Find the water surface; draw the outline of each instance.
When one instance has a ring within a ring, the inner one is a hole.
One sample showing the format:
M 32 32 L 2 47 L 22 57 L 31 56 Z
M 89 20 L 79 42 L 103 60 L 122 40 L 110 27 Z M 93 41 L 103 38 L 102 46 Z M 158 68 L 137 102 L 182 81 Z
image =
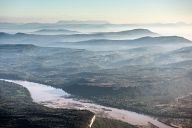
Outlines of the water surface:
M 27 81 L 15 80 L 6 80 L 4 81 L 15 83 L 27 88 L 29 91 L 34 102 L 45 105 L 45 106 L 50 107 L 56 108 L 75 109 L 80 109 L 80 110 L 84 109 L 89 110 L 95 113 L 97 115 L 95 116 L 100 116 L 114 119 L 129 123 L 133 125 L 148 125 L 148 122 L 150 122 L 161 128 L 172 128 L 156 120 L 155 118 L 145 115 L 130 111 L 120 109 L 109 107 L 104 106 L 89 102 L 86 102 L 82 100 L 77 100 L 73 98 L 72 98 L 70 94 L 61 89 L 58 89 L 50 86 L 32 82 Z

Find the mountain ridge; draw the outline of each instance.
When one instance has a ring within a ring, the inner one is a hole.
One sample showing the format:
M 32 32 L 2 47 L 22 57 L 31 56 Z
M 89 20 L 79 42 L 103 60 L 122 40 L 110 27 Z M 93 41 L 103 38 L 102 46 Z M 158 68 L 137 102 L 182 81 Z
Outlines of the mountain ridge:
M 133 36 L 133 35 L 137 36 L 141 34 L 145 35 L 146 33 L 146 36 L 153 36 L 157 35 L 156 36 L 160 34 L 158 34 L 153 32 L 147 29 L 138 29 L 126 30 L 114 32 L 104 32 L 90 33 L 86 34 L 88 33 L 77 33 L 79 32 L 77 31 L 73 31 L 66 29 L 41 29 L 36 31 L 33 33 L 38 32 L 50 32 L 54 31 L 52 32 L 62 31 L 73 32 L 78 32 L 73 34 L 71 35 L 86 36 L 102 36 L 100 35 L 107 36 L 111 36 L 116 35 L 120 36 L 122 35 Z M 4 33 L 6 32 L 0 32 L 0 36 L 2 34 L 6 35 L 5 34 L 13 35 L 15 34 Z M 29 35 L 31 34 L 29 33 L 22 33 L 24 35 L 24 34 Z M 22 32 L 19 32 L 14 35 L 21 34 L 21 33 Z M 57 34 L 60 35 L 66 35 L 64 34 Z M 37 35 L 36 33 L 35 35 Z
M 150 42 L 154 41 L 158 41 L 165 42 L 163 43 L 170 41 L 179 42 L 183 43 L 181 42 L 188 43 L 192 43 L 192 41 L 187 39 L 183 37 L 177 36 L 165 36 L 153 37 L 145 36 L 147 37 L 142 37 L 137 39 L 129 40 L 115 40 L 101 39 L 97 39 L 84 41 L 72 42 L 73 43 L 88 43 L 103 42 L 110 42 L 115 43 L 113 42 L 123 43 L 127 43 L 125 42 L 130 43 L 132 43 L 137 42 L 137 43 L 146 41 Z M 62 42 L 65 43 L 72 43 L 70 42 Z
M 43 34 L 46 35 L 47 34 L 60 35 L 65 34 L 63 35 L 68 34 L 66 35 L 70 34 L 71 35 L 76 34 L 80 34 L 80 32 L 66 29 L 40 29 L 31 33 L 37 34 L 35 33 L 39 34 Z

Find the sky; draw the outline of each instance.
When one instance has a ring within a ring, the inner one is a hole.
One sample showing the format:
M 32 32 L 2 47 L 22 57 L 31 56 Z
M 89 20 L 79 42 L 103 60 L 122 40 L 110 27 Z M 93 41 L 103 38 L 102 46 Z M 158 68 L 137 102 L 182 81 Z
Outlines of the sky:
M 0 0 L 0 22 L 55 22 L 59 20 L 103 20 L 108 21 L 112 23 L 172 23 L 181 22 L 192 23 L 192 0 Z

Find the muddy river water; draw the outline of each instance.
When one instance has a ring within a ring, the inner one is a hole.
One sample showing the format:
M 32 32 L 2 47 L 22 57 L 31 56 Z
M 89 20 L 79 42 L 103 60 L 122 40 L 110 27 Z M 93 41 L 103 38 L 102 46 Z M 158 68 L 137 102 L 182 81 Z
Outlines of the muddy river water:
M 171 127 L 158 121 L 154 118 L 150 116 L 141 114 L 134 112 L 126 110 L 109 107 L 104 106 L 96 104 L 97 103 L 88 102 L 83 100 L 79 100 L 72 98 L 72 95 L 64 91 L 65 90 L 55 88 L 51 86 L 27 81 L 15 80 L 3 80 L 5 81 L 15 83 L 21 85 L 26 88 L 28 89 L 34 102 L 41 104 L 48 107 L 58 108 L 73 109 L 81 109 L 79 110 L 85 109 L 91 111 L 95 113 L 96 117 L 99 116 L 110 118 L 123 121 L 134 125 L 148 125 L 149 122 L 161 128 L 171 128 Z

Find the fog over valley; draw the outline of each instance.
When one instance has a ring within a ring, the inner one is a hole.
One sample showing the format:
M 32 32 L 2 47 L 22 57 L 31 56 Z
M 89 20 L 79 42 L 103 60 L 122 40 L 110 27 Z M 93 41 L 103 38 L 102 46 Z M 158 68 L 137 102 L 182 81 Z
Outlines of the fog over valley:
M 192 120 L 192 43 L 192 25 L 179 23 L 171 24 L 114 24 L 102 21 L 61 21 L 54 23 L 0 23 L 0 85 L 1 107 L 0 115 L 4 120 L 0 120 L 0 127 L 7 127 L 6 121 L 13 123 L 13 127 L 24 126 L 27 119 L 27 125 L 32 124 L 39 127 L 46 126 L 54 127 L 81 128 L 117 128 L 149 128 L 153 126 L 160 128 L 166 128 L 177 127 L 190 128 Z M 16 123 L 11 117 L 18 119 L 22 118 L 22 123 Z M 11 104 L 14 108 L 15 114 L 8 109 Z M 10 101 L 13 93 L 16 98 Z M 43 123 L 37 121 L 41 119 Z M 23 108 L 15 106 L 23 106 Z

